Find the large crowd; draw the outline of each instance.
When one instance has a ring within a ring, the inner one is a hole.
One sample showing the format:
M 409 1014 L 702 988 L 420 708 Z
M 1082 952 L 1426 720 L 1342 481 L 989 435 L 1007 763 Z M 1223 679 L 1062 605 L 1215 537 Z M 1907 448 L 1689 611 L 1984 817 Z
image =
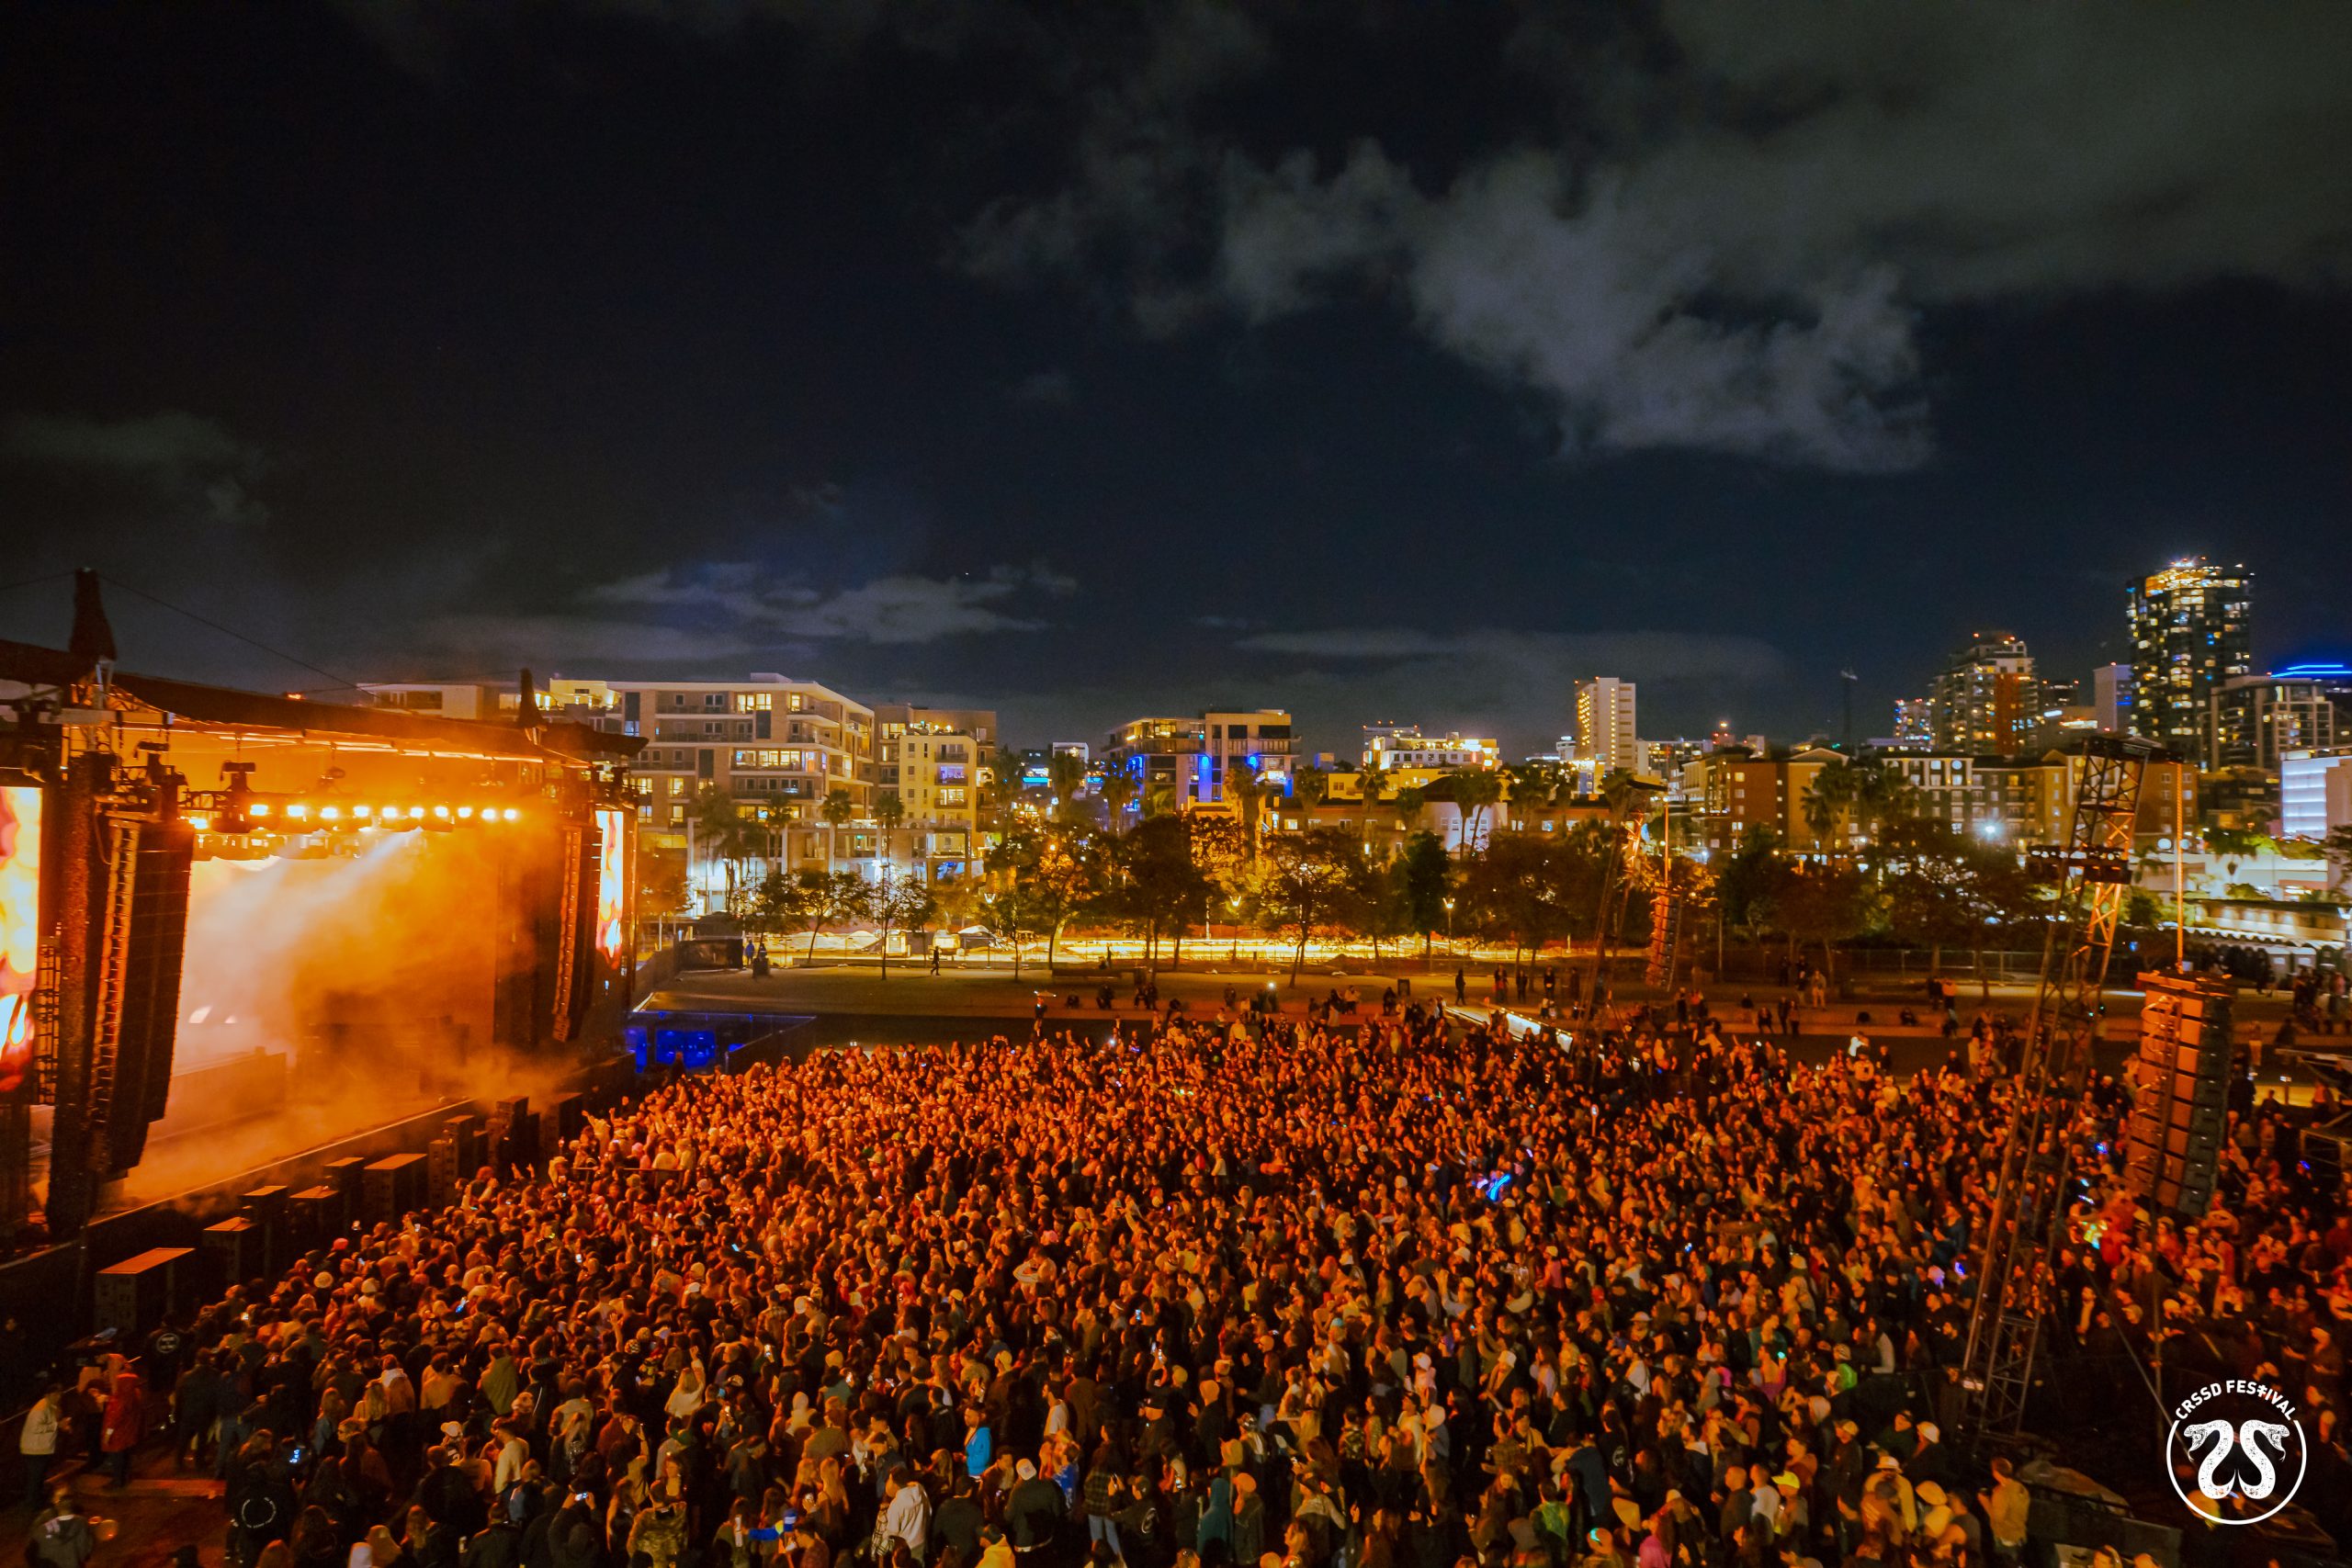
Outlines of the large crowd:
M 2029 1540 L 2028 1489 L 2007 1460 L 1965 1460 L 1953 1438 L 1973 1255 L 1987 1223 L 2008 1092 L 2002 1042 L 1980 1031 L 1933 1069 L 1902 1077 L 1866 1047 L 1811 1066 L 1709 1015 L 1702 1000 L 1579 1044 L 1447 1023 L 1419 1002 L 1337 1029 L 1274 1014 L 1121 1021 L 1107 1041 L 1052 1033 L 947 1047 L 820 1052 L 797 1064 L 674 1081 L 595 1119 L 540 1169 L 480 1177 L 452 1207 L 345 1236 L 206 1310 L 142 1375 L 172 1391 L 168 1442 L 225 1480 L 230 1557 L 263 1568 L 1725 1568 L 2015 1563 Z M 2352 1315 L 2352 1215 L 2296 1151 L 2294 1119 L 2267 1100 L 2233 1115 L 2218 1201 L 2199 1222 L 2174 1224 L 2120 1195 L 2120 1089 L 2102 1079 L 2082 1115 L 2078 1231 L 2041 1298 L 2053 1362 L 2209 1351 L 2235 1374 L 2270 1378 L 2304 1405 L 2315 1464 L 2306 1497 L 2346 1506 L 2342 1329 Z M 2115 1370 L 2112 1399 L 2147 1397 Z

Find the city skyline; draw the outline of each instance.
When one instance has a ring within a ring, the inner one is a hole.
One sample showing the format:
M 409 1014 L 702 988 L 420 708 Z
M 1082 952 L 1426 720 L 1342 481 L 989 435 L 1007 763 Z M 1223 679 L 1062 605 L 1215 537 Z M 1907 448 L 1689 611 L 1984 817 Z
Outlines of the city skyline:
M 800 23 L 723 11 L 673 20 L 582 4 L 503 17 L 446 9 L 20 11 L 6 20 L 10 129 L 51 152 L 12 174 L 17 210 L 45 239 L 0 261 L 23 326 L 0 373 L 0 473 L 11 489 L 12 583 L 84 564 L 301 661 L 308 671 L 131 595 L 116 595 L 125 660 L 250 686 L 583 671 L 659 680 L 778 670 L 875 701 L 998 708 L 1017 738 L 1092 739 L 1141 713 L 1283 705 L 1308 749 L 1347 753 L 1366 720 L 1396 714 L 1536 754 L 1570 728 L 1573 682 L 1608 673 L 1640 685 L 1645 737 L 1758 732 L 1870 736 L 1979 627 L 2004 626 L 2068 677 L 2131 656 L 2121 585 L 2184 555 L 2245 561 L 2256 574 L 2255 665 L 2344 658 L 2342 412 L 2352 400 L 2346 171 L 2292 155 L 2319 126 L 2351 130 L 2352 20 L 2333 8 L 2279 11 L 2264 28 L 2169 15 L 2120 32 L 2087 16 L 1917 7 L 1871 17 L 1866 40 L 1807 18 L 1758 25 L 1735 6 L 1494 17 L 1178 4 L 1075 19 L 980 5 L 946 20 L 885 5 Z M 0 594 L 0 636 L 56 642 L 60 592 Z M 2064 199 L 2001 185 L 2022 147 L 2069 146 Z M 1432 61 L 1489 91 L 1436 101 L 1418 88 Z M 2041 88 L 2001 66 L 2013 50 L 2052 62 Z M 2160 112 L 2195 88 L 2201 117 Z

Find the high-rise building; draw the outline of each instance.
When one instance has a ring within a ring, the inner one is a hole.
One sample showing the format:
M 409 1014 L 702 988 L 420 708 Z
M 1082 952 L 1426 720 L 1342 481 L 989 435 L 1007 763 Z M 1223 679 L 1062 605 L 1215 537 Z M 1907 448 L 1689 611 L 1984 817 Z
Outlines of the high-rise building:
M 2282 755 L 2295 750 L 2329 749 L 2352 737 L 2352 668 L 2308 665 L 2267 674 L 2233 677 L 2217 684 L 2209 700 L 2207 765 L 2213 769 L 2245 767 L 2277 773 Z
M 2178 561 L 2128 586 L 2133 679 L 2131 732 L 2168 747 L 2190 761 L 2204 761 L 2212 753 L 2212 695 L 2227 680 L 2251 673 L 2249 573 L 2243 566 L 2215 566 L 2199 558 Z
M 1894 725 L 1892 739 L 1898 748 L 1926 750 L 1934 744 L 1933 701 L 1930 697 L 1897 698 L 1894 706 Z
M 1577 682 L 1574 696 L 1577 749 L 1581 756 L 1593 760 L 1602 778 L 1620 771 L 1638 771 L 1642 760 L 1636 728 L 1636 682 L 1611 677 L 1596 677 Z
M 2132 712 L 2132 665 L 2116 662 L 2098 667 L 2093 673 L 2093 706 L 2096 727 L 2100 733 L 2123 734 L 2130 731 Z
M 1970 644 L 1956 654 L 1935 682 L 1931 695 L 1931 728 L 1936 750 L 2010 755 L 2030 744 L 2040 714 L 2033 659 L 2023 641 L 2010 633 L 1977 633 Z

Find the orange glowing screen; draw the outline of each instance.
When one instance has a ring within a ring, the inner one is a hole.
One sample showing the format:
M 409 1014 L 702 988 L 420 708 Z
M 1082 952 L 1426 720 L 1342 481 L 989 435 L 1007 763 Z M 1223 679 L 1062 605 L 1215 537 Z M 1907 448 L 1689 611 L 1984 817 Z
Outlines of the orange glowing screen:
M 40 930 L 40 838 L 43 795 L 39 786 L 0 785 L 0 1093 L 22 1089 L 31 1059 L 33 995 L 38 976 Z
M 596 945 L 608 960 L 618 961 L 625 940 L 626 897 L 626 818 L 618 808 L 597 808 L 594 814 L 600 832 L 596 915 Z

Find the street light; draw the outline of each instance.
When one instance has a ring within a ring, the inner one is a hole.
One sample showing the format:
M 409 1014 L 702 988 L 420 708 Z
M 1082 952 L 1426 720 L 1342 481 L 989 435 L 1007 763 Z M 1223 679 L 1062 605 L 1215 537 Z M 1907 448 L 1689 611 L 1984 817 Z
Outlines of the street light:
M 1442 901 L 1448 916 L 1448 927 L 1449 947 L 1454 947 L 1454 933 L 1453 916 L 1456 901 L 1453 897 L 1447 897 Z

